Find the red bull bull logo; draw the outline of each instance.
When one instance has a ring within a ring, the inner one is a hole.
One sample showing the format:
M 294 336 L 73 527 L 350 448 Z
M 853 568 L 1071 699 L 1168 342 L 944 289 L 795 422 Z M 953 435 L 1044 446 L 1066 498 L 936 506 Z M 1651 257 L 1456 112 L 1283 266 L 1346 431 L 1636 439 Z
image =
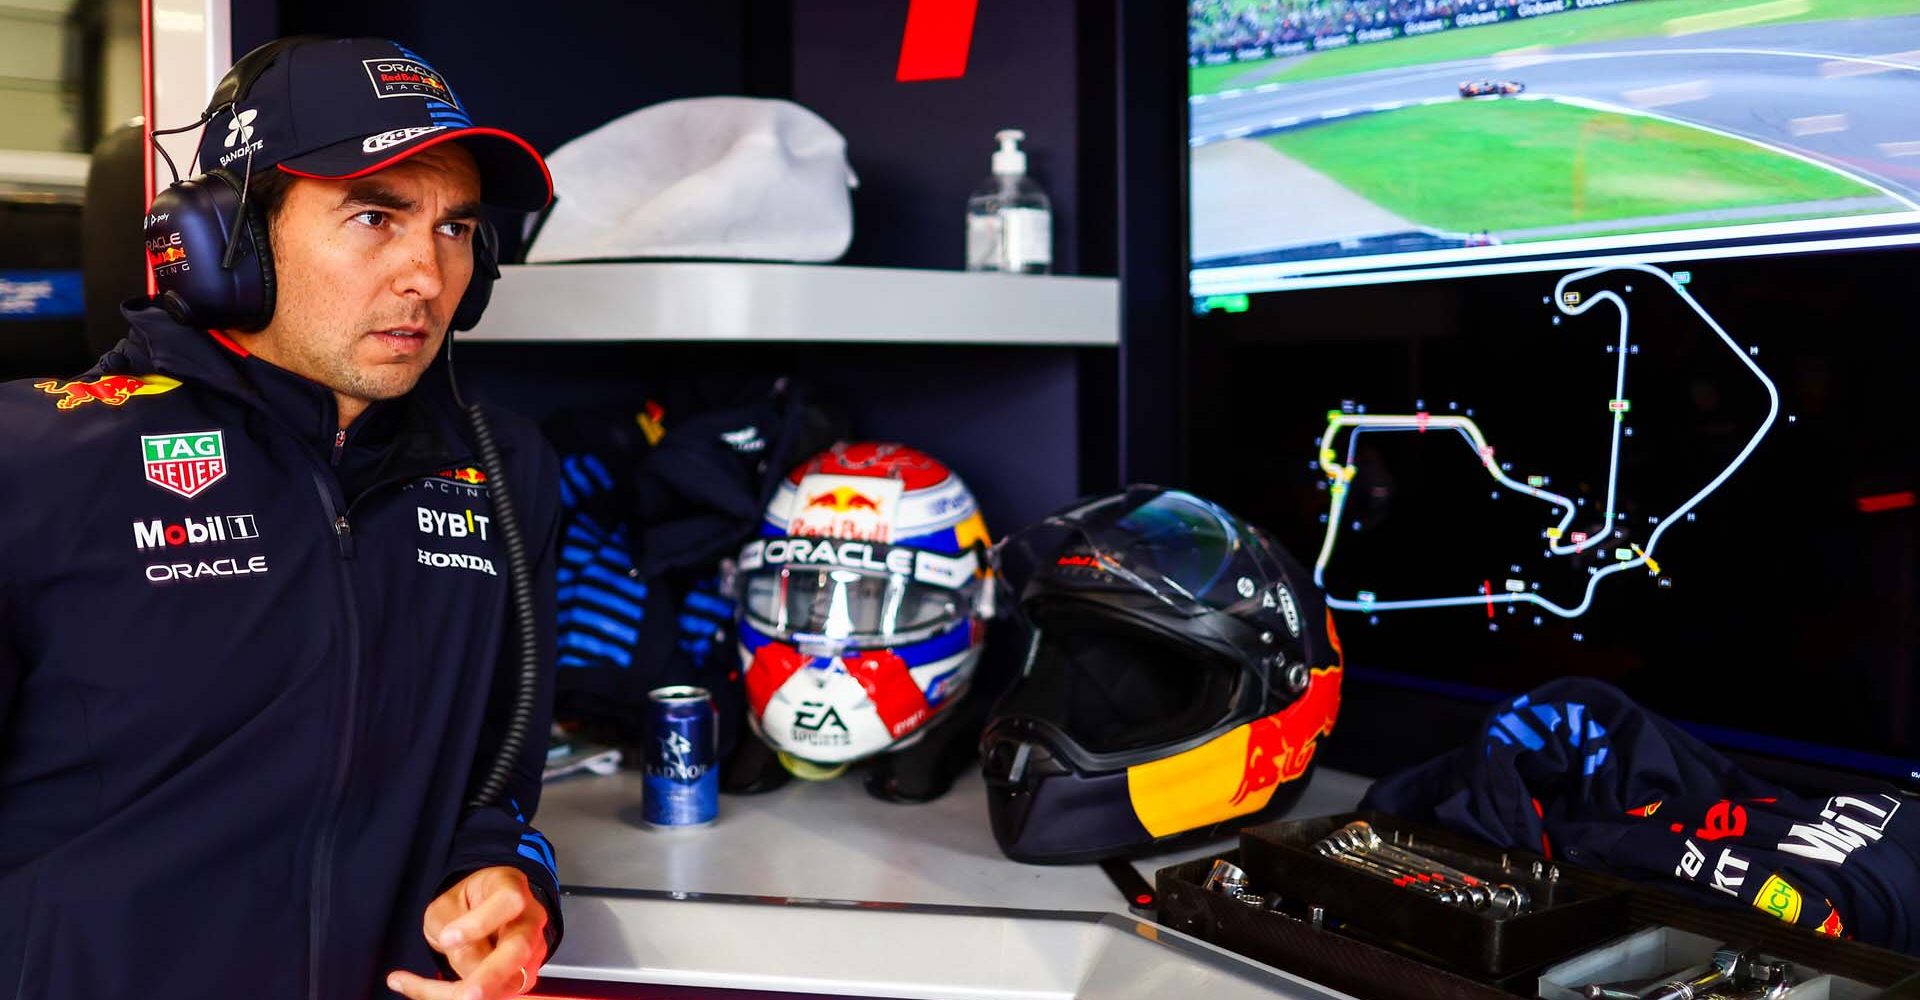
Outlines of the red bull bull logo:
M 822 509 L 838 512 L 865 511 L 878 512 L 879 504 L 874 499 L 845 486 L 811 497 L 805 504 L 808 509 Z
M 478 468 L 469 466 L 439 470 L 433 477 L 469 485 L 483 485 L 487 480 L 486 474 Z
M 180 384 L 177 380 L 157 375 L 132 376 L 128 375 L 107 375 L 90 381 L 74 381 L 62 383 L 55 380 L 35 382 L 34 387 L 59 398 L 57 409 L 68 410 L 93 402 L 118 407 L 134 396 L 163 394 L 177 388 Z
M 188 269 L 188 254 L 184 247 L 182 234 L 178 232 L 170 232 L 151 237 L 145 241 L 146 258 L 150 267 L 156 274 L 164 276 L 171 271 Z
M 1320 737 L 1332 732 L 1340 701 L 1343 668 L 1338 665 L 1312 670 L 1306 692 L 1283 711 L 1238 727 L 1192 750 L 1128 769 L 1128 792 L 1136 817 L 1152 836 L 1161 837 L 1221 822 L 1266 808 L 1280 784 L 1302 778 L 1312 761 Z
M 1339 706 L 1343 668 L 1336 666 L 1312 671 L 1307 689 L 1295 703 L 1279 713 L 1256 720 L 1250 724 L 1241 782 L 1229 804 L 1239 805 L 1253 794 L 1271 789 L 1283 782 L 1297 780 L 1305 773 L 1317 748 L 1318 738 L 1332 733 Z
M 1315 750 L 1319 749 L 1319 738 L 1332 732 L 1332 723 L 1340 711 L 1340 677 L 1345 671 L 1335 665 L 1311 673 L 1306 692 L 1280 712 L 1253 721 L 1246 734 L 1246 764 L 1240 768 L 1240 785 L 1229 802 L 1236 806 L 1255 793 L 1271 789 L 1283 781 L 1295 781 L 1308 772 Z
M 797 537 L 812 537 L 879 542 L 891 542 L 894 517 L 900 503 L 902 484 L 899 480 L 869 477 L 816 474 L 804 478 L 793 495 L 788 534 Z

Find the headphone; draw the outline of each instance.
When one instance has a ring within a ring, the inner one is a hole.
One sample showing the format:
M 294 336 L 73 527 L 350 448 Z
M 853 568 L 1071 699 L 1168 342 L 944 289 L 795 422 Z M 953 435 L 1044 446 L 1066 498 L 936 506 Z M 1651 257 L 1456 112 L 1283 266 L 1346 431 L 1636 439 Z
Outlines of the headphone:
M 328 40 L 322 35 L 302 35 L 275 40 L 253 50 L 236 62 L 218 84 L 198 121 L 183 127 L 153 131 L 153 143 L 167 163 L 175 180 L 156 196 L 145 220 L 145 247 L 158 290 L 154 301 L 181 325 L 211 329 L 260 330 L 272 319 L 276 300 L 276 275 L 265 214 L 247 201 L 251 153 L 239 175 L 224 167 L 182 180 L 157 136 L 196 129 L 247 96 L 260 75 L 292 47 L 309 42 Z M 498 278 L 498 234 L 483 217 L 474 223 L 474 272 L 450 322 L 449 332 L 473 329 L 488 303 L 493 282 Z

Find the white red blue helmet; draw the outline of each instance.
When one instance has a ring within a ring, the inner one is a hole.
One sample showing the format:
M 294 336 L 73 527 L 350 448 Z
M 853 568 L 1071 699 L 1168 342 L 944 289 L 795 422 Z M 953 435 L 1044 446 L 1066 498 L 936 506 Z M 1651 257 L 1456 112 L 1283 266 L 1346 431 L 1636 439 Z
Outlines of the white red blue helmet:
M 761 536 L 740 552 L 740 648 L 752 727 L 771 747 L 799 761 L 838 766 L 910 741 L 965 693 L 982 650 L 991 597 L 987 551 L 991 540 L 973 497 L 959 477 L 936 459 L 904 445 L 864 442 L 836 445 L 793 470 L 769 504 Z

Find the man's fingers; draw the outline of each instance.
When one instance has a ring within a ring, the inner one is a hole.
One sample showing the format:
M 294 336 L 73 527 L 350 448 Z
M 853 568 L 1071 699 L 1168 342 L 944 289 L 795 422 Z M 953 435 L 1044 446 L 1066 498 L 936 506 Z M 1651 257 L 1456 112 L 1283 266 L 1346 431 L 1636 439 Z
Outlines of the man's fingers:
M 413 1000 L 482 1000 L 481 990 L 469 981 L 449 982 L 427 979 L 406 971 L 397 970 L 389 973 L 386 982 L 389 989 Z
M 527 889 L 517 886 L 503 886 L 486 897 L 466 913 L 448 923 L 440 932 L 437 945 L 444 953 L 489 937 L 521 913 L 528 898 Z
M 494 949 L 490 941 L 482 940 L 444 953 L 448 964 L 456 975 L 462 979 L 469 979 Z
M 464 982 L 478 985 L 486 998 L 507 997 L 517 995 L 521 990 L 521 969 L 527 970 L 526 981 L 530 984 L 533 978 L 533 969 L 529 967 L 536 963 L 537 957 L 525 933 L 503 934 L 500 943 L 472 974 L 465 976 Z
M 427 943 L 437 951 L 446 952 L 441 945 L 441 936 L 447 926 L 464 911 L 457 895 L 449 891 L 435 899 L 426 909 L 423 920 L 423 933 Z

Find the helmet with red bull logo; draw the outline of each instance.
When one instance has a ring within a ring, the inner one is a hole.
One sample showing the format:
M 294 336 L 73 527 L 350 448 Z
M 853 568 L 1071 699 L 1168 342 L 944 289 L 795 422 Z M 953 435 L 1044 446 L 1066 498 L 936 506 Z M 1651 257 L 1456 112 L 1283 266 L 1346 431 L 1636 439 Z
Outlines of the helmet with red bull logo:
M 1080 502 L 1006 538 L 994 551 L 994 565 L 1032 634 L 1023 674 L 994 707 L 981 742 L 992 827 L 1003 853 L 1022 862 L 1079 862 L 1140 853 L 1181 839 L 1213 835 L 1286 811 L 1303 791 L 1321 741 L 1332 732 L 1339 707 L 1343 671 L 1340 648 L 1321 597 L 1298 562 L 1263 531 L 1192 493 L 1136 485 L 1123 492 Z
M 784 480 L 767 508 L 762 533 L 739 554 L 739 639 L 751 726 L 794 774 L 810 778 L 831 777 L 852 762 L 914 742 L 967 692 L 981 651 L 991 603 L 988 533 L 973 496 L 957 475 L 934 458 L 905 445 L 861 442 L 840 444 L 805 461 Z

